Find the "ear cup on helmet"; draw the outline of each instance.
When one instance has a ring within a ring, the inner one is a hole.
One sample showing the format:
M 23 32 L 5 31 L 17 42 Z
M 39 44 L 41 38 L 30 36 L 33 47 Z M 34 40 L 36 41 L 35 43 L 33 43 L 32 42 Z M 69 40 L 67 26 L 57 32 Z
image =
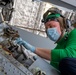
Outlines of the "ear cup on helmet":
M 67 29 L 68 28 L 72 27 L 70 26 L 72 25 L 71 20 L 67 19 L 66 20 Z
M 71 20 L 64 17 L 63 18 L 64 22 L 63 20 L 65 28 L 66 30 L 71 27 L 72 23 Z

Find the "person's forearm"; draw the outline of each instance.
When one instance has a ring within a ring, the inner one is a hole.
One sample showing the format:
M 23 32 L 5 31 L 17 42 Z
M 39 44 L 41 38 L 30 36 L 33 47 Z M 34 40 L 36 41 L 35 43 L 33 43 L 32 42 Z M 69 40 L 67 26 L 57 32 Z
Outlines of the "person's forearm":
M 36 48 L 35 53 L 41 57 L 48 60 L 51 60 L 51 50 L 48 49 Z

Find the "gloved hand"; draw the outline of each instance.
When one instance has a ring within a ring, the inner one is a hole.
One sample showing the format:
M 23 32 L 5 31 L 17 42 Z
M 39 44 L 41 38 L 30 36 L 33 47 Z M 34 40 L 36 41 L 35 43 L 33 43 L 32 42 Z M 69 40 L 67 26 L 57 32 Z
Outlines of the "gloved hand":
M 23 40 L 21 39 L 23 38 L 17 38 L 15 42 L 20 45 L 22 45 L 27 49 L 33 52 L 35 52 L 36 48 L 27 42 Z

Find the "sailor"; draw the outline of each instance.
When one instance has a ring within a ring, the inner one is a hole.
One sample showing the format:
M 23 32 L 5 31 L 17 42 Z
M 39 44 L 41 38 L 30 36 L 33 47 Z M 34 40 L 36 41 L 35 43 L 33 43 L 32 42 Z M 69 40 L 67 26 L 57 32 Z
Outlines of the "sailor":
M 69 31 L 69 28 L 71 24 L 70 20 L 69 20 L 66 18 L 61 14 L 61 10 L 55 7 L 51 7 L 53 8 L 49 8 L 43 15 L 43 19 L 42 22 L 43 22 L 45 26 L 45 30 L 47 35 L 50 39 L 51 40 L 55 42 L 56 44 L 57 42 L 57 46 L 53 49 L 48 49 L 38 48 L 33 46 L 27 42 L 23 40 L 20 38 L 17 39 L 16 42 L 21 45 L 22 45 L 29 50 L 35 53 L 41 57 L 46 59 L 49 60 L 50 60 L 50 64 L 57 69 L 59 69 L 59 64 L 62 59 L 66 57 L 76 58 L 76 28 L 73 29 Z

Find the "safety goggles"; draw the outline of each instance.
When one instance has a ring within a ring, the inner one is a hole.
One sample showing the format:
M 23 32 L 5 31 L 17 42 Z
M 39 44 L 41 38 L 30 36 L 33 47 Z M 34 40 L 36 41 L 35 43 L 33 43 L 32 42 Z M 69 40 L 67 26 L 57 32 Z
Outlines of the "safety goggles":
M 54 21 L 59 22 L 58 19 L 53 17 L 54 18 L 49 18 L 45 20 L 41 21 L 44 23 L 46 23 L 50 21 Z

